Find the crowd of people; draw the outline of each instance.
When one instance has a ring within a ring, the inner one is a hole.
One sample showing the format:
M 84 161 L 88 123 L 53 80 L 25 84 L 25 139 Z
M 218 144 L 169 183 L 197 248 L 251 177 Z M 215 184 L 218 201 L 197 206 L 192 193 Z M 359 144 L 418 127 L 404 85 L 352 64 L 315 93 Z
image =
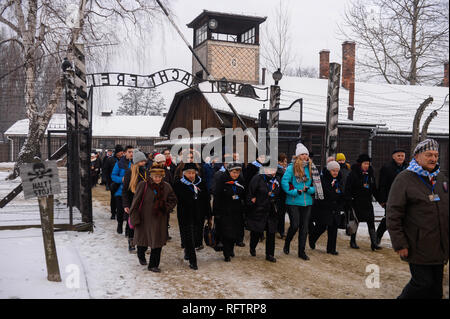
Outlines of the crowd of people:
M 101 166 L 102 181 L 111 193 L 111 219 L 117 220 L 117 233 L 122 235 L 124 226 L 130 252 L 136 251 L 139 263 L 154 272 L 161 272 L 159 267 L 162 249 L 169 239 L 170 213 L 176 208 L 182 248 L 191 269 L 198 270 L 196 251 L 203 249 L 205 222 L 214 235 L 214 250 L 223 252 L 224 262 L 230 262 L 235 255 L 235 247 L 245 247 L 244 238 L 245 230 L 250 231 L 249 254 L 256 257 L 256 246 L 265 240 L 265 260 L 275 262 L 275 235 L 284 240 L 283 254 L 290 254 L 291 242 L 298 231 L 298 257 L 305 261 L 309 260 L 306 244 L 315 250 L 317 240 L 327 231 L 326 253 L 339 255 L 336 248 L 338 228 L 347 229 L 350 249 L 359 249 L 356 239 L 358 223 L 367 222 L 372 251 L 380 250 L 381 239 L 388 229 L 395 250 L 402 259 L 409 262 L 412 278 L 400 297 L 404 298 L 422 296 L 442 297 L 442 281 L 443 267 L 448 259 L 448 187 L 446 177 L 439 173 L 437 141 L 427 140 L 418 145 L 409 164 L 406 160 L 406 152 L 400 148 L 392 151 L 392 160 L 381 167 L 377 184 L 371 158 L 366 154 L 359 155 L 355 163 L 351 166 L 342 152 L 327 159 L 325 167 L 320 171 L 313 162 L 307 148 L 301 143 L 297 144 L 295 155 L 289 164 L 286 154 L 279 153 L 277 169 L 269 166 L 268 158 L 263 154 L 246 166 L 238 163 L 239 154 L 225 151 L 223 158 L 209 158 L 200 165 L 193 159 L 199 155 L 192 149 L 173 158 L 168 148 L 162 152 L 147 155 L 131 146 L 118 145 L 104 159 L 102 165 L 93 165 L 94 173 Z M 373 198 L 385 209 L 385 215 L 376 230 Z M 152 249 L 148 264 L 145 256 L 148 248 Z M 289 217 L 289 227 L 285 233 L 286 213 Z M 347 227 L 352 220 L 355 227 Z

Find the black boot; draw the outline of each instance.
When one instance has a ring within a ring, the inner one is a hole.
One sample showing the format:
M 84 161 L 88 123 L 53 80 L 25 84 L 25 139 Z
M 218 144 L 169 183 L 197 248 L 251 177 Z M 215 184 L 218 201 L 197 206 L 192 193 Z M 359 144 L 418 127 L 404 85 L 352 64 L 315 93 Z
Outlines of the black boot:
M 272 262 L 276 263 L 274 262 L 276 262 L 276 258 L 274 256 L 268 255 L 267 257 L 266 255 L 266 260 Z
M 137 254 L 139 261 L 140 264 L 143 265 L 147 265 L 147 262 L 145 256 L 145 252 L 140 249 L 138 249 Z
M 377 241 L 377 235 L 375 229 L 369 229 L 369 233 L 371 241 L 371 247 L 372 251 L 379 250 L 383 249 L 382 248 L 378 246 Z
M 351 235 L 350 246 L 351 248 L 355 249 L 359 249 L 359 246 L 357 246 L 356 241 L 356 235 Z
M 287 255 L 289 254 L 290 250 L 290 242 L 286 241 L 285 242 L 285 246 L 284 244 L 283 252 Z
M 307 261 L 307 260 L 311 260 L 310 259 L 306 254 L 305 252 L 300 252 L 299 254 L 299 258 L 300 258 Z
M 123 225 L 122 223 L 118 223 L 117 229 L 117 233 L 120 234 L 124 233 L 123 232 Z
M 134 245 L 133 244 L 133 240 L 134 239 L 130 238 L 128 240 L 128 251 L 131 252 L 135 251 L 136 249 Z

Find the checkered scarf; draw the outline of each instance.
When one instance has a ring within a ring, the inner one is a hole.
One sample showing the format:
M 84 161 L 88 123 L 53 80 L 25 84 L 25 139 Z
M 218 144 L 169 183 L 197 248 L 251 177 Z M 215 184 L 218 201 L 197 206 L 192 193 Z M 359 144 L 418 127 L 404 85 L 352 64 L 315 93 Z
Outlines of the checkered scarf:
M 417 163 L 415 159 L 412 159 L 407 169 L 408 170 L 413 172 L 419 175 L 426 177 L 428 177 L 430 180 L 434 178 L 438 175 L 440 171 L 439 164 L 437 164 L 437 169 L 433 172 L 431 173 L 425 170 Z
M 321 183 L 320 174 L 316 166 L 311 161 L 311 173 L 315 190 L 315 199 L 323 200 L 324 198 L 323 190 L 322 187 Z

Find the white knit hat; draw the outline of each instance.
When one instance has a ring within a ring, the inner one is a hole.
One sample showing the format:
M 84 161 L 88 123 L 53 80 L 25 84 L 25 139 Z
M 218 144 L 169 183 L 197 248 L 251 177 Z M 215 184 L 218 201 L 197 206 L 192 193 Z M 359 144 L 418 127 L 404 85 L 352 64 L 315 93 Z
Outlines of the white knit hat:
M 166 159 L 165 155 L 161 154 L 157 154 L 154 158 L 154 162 L 162 162 L 164 161 L 165 163 Z
M 298 143 L 296 147 L 296 153 L 295 151 L 296 156 L 298 156 L 302 154 L 308 154 L 309 156 L 309 152 L 308 150 L 302 143 Z
M 340 169 L 340 164 L 338 162 L 334 161 L 330 161 L 327 165 L 327 170 L 330 171 L 333 169 Z

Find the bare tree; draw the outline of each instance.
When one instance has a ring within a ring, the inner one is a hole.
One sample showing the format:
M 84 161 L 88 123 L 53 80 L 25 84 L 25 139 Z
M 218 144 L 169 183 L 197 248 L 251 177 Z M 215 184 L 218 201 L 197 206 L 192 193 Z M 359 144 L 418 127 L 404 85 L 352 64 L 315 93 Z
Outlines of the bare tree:
M 299 64 L 298 66 L 287 68 L 284 73 L 289 76 L 301 77 L 308 78 L 318 78 L 319 70 L 315 67 L 303 67 Z
M 274 70 L 280 69 L 283 74 L 286 70 L 291 64 L 295 58 L 292 52 L 291 41 L 292 43 L 291 30 L 291 22 L 288 1 L 280 1 L 274 10 L 274 14 L 265 26 L 261 54 L 265 67 L 269 70 Z
M 99 46 L 115 43 L 119 40 L 123 32 L 117 32 L 116 25 L 124 25 L 129 33 L 134 30 L 143 30 L 159 20 L 159 6 L 152 1 L 130 0 L 126 1 L 118 0 L 105 1 L 95 0 L 77 0 L 77 4 L 69 0 L 5 0 L 0 6 L 0 24 L 6 27 L 8 36 L 0 42 L 0 48 L 7 43 L 16 42 L 21 48 L 22 59 L 18 64 L 23 66 L 25 77 L 24 91 L 26 112 L 29 123 L 27 138 L 21 150 L 13 172 L 8 178 L 13 179 L 19 175 L 19 169 L 21 164 L 32 160 L 34 156 L 40 156 L 40 145 L 43 140 L 46 128 L 60 101 L 63 88 L 63 82 L 61 76 L 55 76 L 51 79 L 53 83 L 47 83 L 52 89 L 47 96 L 41 96 L 37 89 L 39 83 L 43 84 L 48 81 L 47 74 L 40 69 L 44 61 L 53 65 L 54 70 L 59 70 L 63 56 L 70 56 L 74 43 L 79 42 L 86 44 L 88 58 L 93 64 Z M 129 31 L 128 25 L 133 25 Z
M 449 0 L 355 0 L 345 12 L 345 25 L 340 28 L 340 32 L 347 40 L 351 39 L 357 43 L 358 53 L 358 59 L 357 66 L 360 70 L 359 74 L 365 74 L 368 79 L 375 77 L 380 78 L 391 84 L 428 84 L 435 85 L 441 83 L 442 77 L 442 63 L 448 58 L 449 50 Z
M 0 51 L 0 132 L 0 140 L 2 140 L 2 135 L 11 125 L 25 116 L 25 104 L 23 92 L 24 86 L 24 71 L 15 70 L 17 66 L 17 61 L 22 60 L 21 49 L 16 42 L 9 42 L 1 46 Z M 0 43 L 7 38 L 0 28 Z
M 164 100 L 160 93 L 156 88 L 146 89 L 139 89 L 129 88 L 127 93 L 123 94 L 119 93 L 119 97 L 122 105 L 118 108 L 117 113 L 120 115 L 130 115 L 134 116 L 141 115 L 161 115 L 165 107 Z

